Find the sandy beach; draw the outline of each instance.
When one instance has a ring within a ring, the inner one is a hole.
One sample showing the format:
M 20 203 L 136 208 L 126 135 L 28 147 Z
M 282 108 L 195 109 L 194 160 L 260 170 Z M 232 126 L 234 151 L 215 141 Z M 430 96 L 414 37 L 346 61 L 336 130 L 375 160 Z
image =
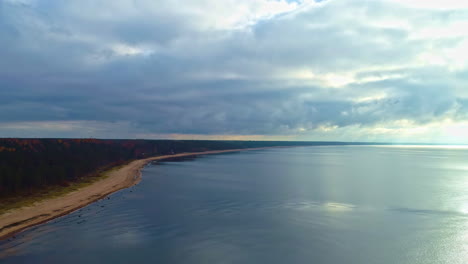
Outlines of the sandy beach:
M 141 169 L 147 164 L 152 161 L 170 158 L 197 155 L 203 155 L 252 150 L 265 149 L 263 148 L 251 148 L 247 149 L 237 149 L 213 151 L 185 153 L 152 157 L 133 161 L 119 169 L 110 171 L 107 177 L 83 188 L 60 197 L 48 199 L 38 202 L 31 206 L 14 209 L 0 215 L 0 239 L 4 239 L 24 230 L 32 226 L 40 224 L 70 213 L 87 205 L 103 198 L 116 191 L 136 185 L 141 179 Z

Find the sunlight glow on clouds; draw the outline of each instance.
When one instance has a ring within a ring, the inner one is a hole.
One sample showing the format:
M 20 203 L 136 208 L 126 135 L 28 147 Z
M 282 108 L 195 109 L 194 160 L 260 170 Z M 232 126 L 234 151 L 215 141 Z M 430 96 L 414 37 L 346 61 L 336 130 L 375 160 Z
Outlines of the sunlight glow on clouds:
M 79 0 L 60 1 L 48 0 L 5 0 L 0 3 L 0 136 L 135 137 L 246 138 L 318 140 L 467 143 L 468 99 L 468 5 L 465 1 L 341 0 L 314 1 L 254 0 L 151 1 L 147 0 Z
M 468 3 L 464 1 L 456 0 L 446 0 L 442 1 L 436 0 L 393 0 L 393 1 L 409 7 L 415 8 L 428 9 L 449 9 L 468 8 Z

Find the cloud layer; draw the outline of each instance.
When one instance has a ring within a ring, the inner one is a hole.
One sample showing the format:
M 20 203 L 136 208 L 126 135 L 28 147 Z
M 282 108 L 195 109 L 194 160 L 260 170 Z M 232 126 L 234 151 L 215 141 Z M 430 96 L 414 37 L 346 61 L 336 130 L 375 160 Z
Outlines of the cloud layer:
M 171 135 L 197 137 L 214 136 L 218 137 L 241 136 L 247 138 L 321 140 L 468 142 L 468 137 L 459 131 L 468 131 L 468 30 L 468 5 L 455 1 L 448 1 L 352 0 L 305 1 L 241 0 L 166 1 L 96 0 L 5 0 L 0 2 L 0 136 L 144 137 L 149 138 Z

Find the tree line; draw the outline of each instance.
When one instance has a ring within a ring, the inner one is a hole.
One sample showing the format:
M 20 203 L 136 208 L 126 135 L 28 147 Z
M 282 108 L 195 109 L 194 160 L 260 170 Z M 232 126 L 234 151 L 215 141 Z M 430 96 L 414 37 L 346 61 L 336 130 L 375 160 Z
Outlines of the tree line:
M 196 152 L 212 150 L 220 150 L 278 146 L 340 144 L 331 142 L 312 142 L 236 141 L 182 140 L 110 140 L 88 139 L 28 139 L 6 138 L 0 140 L 0 197 L 22 192 L 32 192 L 46 186 L 67 184 L 84 177 L 92 177 L 101 171 L 134 160 L 148 157 L 186 152 Z

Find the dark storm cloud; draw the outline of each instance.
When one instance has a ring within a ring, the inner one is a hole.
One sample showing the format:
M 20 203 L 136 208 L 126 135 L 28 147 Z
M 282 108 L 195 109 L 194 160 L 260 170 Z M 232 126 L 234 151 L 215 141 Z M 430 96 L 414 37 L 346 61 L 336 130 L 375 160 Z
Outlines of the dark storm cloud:
M 177 133 L 194 134 L 294 135 L 326 127 L 369 127 L 405 119 L 423 125 L 445 118 L 464 121 L 468 95 L 463 88 L 468 82 L 465 63 L 451 64 L 450 49 L 466 45 L 468 36 L 454 32 L 438 37 L 423 35 L 429 29 L 466 21 L 468 17 L 468 10 L 444 10 L 409 8 L 389 1 L 327 1 L 319 4 L 305 3 L 295 8 L 284 3 L 273 12 L 264 10 L 266 0 L 229 2 L 213 11 L 210 0 L 180 5 L 165 0 L 156 5 L 150 1 L 116 1 L 111 5 L 106 1 L 10 1 L 0 1 L 0 134 L 13 133 L 16 122 L 23 125 L 56 122 L 73 122 L 73 129 L 82 124 L 99 126 L 104 132 L 108 123 L 114 130 L 119 126 L 128 131 L 120 135 Z M 255 13 L 245 15 L 236 9 L 239 5 L 251 8 L 261 6 Z M 2 133 L 1 122 L 11 127 Z

